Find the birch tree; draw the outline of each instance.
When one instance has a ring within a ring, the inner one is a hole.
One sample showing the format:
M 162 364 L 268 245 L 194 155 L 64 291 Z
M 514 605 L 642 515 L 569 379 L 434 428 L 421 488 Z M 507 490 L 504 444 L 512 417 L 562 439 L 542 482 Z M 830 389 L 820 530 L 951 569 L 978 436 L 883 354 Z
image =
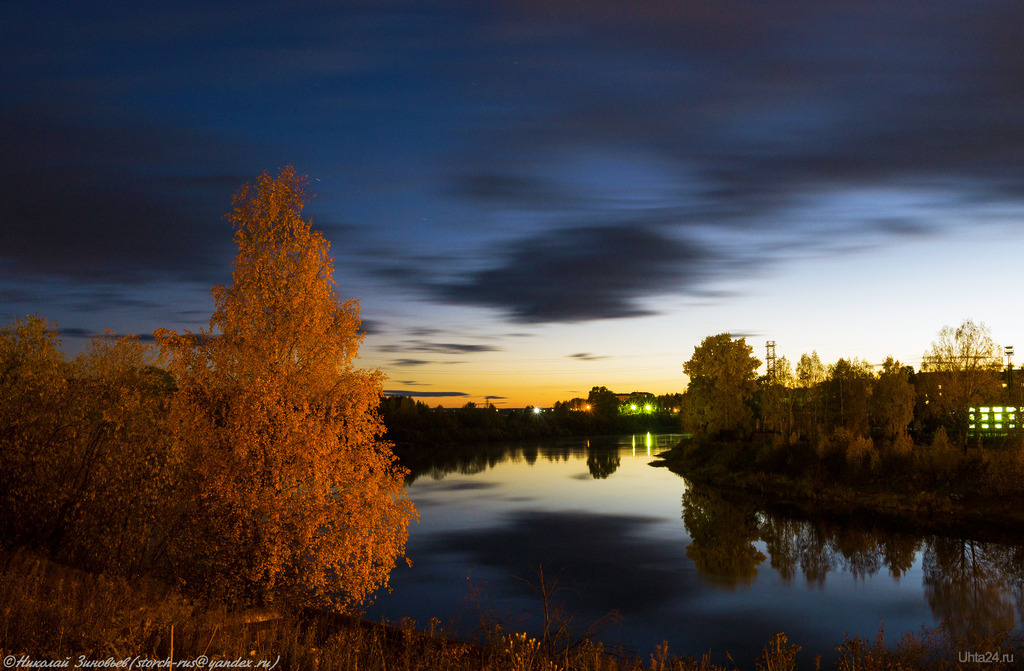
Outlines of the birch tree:
M 968 318 L 955 329 L 946 325 L 939 331 L 938 338 L 923 356 L 922 369 L 929 407 L 940 420 L 955 433 L 961 444 L 966 445 L 969 406 L 974 404 L 995 400 L 1000 388 L 999 372 L 1002 366 L 1001 351 L 992 338 L 989 328 L 983 323 L 976 324 Z
M 404 553 L 408 524 L 417 517 L 390 446 L 380 439 L 384 428 L 377 413 L 383 377 L 379 371 L 357 369 L 354 363 L 362 340 L 358 302 L 340 300 L 333 277 L 334 268 L 327 240 L 302 218 L 306 181 L 287 166 L 275 178 L 264 172 L 255 185 L 245 184 L 236 195 L 230 215 L 238 251 L 233 262 L 233 285 L 213 287 L 216 308 L 207 330 L 198 333 L 159 331 L 156 336 L 180 387 L 171 410 L 174 433 L 192 471 L 184 513 L 189 520 L 173 550 L 178 572 L 213 596 L 258 605 L 281 601 L 342 609 L 366 601 L 375 590 L 387 584 L 390 571 Z

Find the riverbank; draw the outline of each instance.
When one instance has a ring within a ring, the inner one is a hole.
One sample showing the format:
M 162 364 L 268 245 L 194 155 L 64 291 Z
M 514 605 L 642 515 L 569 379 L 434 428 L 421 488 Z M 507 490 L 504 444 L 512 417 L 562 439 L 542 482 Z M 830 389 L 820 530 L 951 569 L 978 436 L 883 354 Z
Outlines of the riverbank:
M 973 448 L 965 454 L 945 446 L 884 447 L 877 449 L 837 441 L 815 446 L 809 444 L 781 445 L 752 441 L 685 440 L 671 450 L 658 455 L 657 464 L 693 481 L 746 493 L 769 505 L 790 509 L 810 518 L 826 515 L 834 519 L 874 517 L 913 525 L 924 532 L 1003 537 L 1024 532 L 1024 480 L 1021 476 L 1021 451 L 1016 445 L 993 448 Z
M 648 659 L 624 658 L 608 654 L 601 645 L 584 639 L 562 648 L 549 647 L 544 641 L 496 627 L 482 634 L 480 643 L 459 642 L 435 620 L 423 631 L 408 621 L 395 625 L 371 623 L 352 616 L 312 612 L 279 614 L 269 611 L 236 613 L 227 608 L 196 602 L 161 584 L 147 580 L 130 581 L 87 574 L 24 552 L 0 552 L 0 653 L 7 668 L 33 668 L 47 662 L 52 666 L 80 667 L 84 664 L 131 667 L 314 669 L 411 671 L 415 669 L 498 671 L 573 669 L 584 671 L 725 671 L 703 659 L 672 657 L 666 644 Z M 932 633 L 906 637 L 894 646 L 885 644 L 881 630 L 876 641 L 848 640 L 838 645 L 836 668 L 880 669 L 897 668 L 959 668 L 955 645 Z M 815 668 L 815 660 L 800 658 L 800 646 L 780 634 L 768 641 L 756 667 L 774 669 Z M 968 649 L 994 655 L 987 669 L 1015 668 L 1023 653 L 1007 640 L 973 641 Z

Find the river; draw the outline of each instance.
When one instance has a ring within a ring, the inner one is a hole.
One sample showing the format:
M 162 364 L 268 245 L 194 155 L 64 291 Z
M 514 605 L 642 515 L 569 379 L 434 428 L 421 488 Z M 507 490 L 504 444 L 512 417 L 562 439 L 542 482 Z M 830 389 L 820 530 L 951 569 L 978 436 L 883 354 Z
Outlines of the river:
M 578 635 L 597 622 L 598 639 L 645 656 L 666 640 L 671 654 L 697 656 L 710 652 L 712 661 L 737 663 L 747 669 L 773 635 L 781 631 L 803 648 L 796 661 L 804 667 L 819 653 L 827 663 L 846 635 L 873 640 L 883 623 L 887 642 L 923 628 L 1019 628 L 1024 607 L 1024 545 L 922 534 L 865 520 L 796 519 L 743 502 L 743 497 L 693 485 L 664 468 L 650 466 L 654 455 L 674 445 L 679 436 L 643 434 L 601 439 L 576 439 L 536 445 L 483 446 L 419 465 L 410 478 L 409 493 L 422 518 L 411 530 L 406 551 L 414 566 L 401 565 L 392 572 L 390 593 L 381 592 L 366 614 L 371 620 L 412 618 L 423 628 L 434 616 L 465 638 L 471 636 L 484 617 L 503 620 L 508 627 L 539 631 L 541 621 L 540 572 L 553 595 L 549 604 L 571 618 L 571 629 Z

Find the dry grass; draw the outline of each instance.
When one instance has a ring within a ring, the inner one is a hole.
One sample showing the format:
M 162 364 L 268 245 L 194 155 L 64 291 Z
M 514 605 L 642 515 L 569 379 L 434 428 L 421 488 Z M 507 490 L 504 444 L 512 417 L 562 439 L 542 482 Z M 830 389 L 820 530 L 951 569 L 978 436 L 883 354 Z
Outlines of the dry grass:
M 260 664 L 277 669 L 364 671 L 464 670 L 469 671 L 725 671 L 705 657 L 699 659 L 671 657 L 666 643 L 647 659 L 624 659 L 607 654 L 600 644 L 586 639 L 554 655 L 539 641 L 523 633 L 506 632 L 497 626 L 487 634 L 485 646 L 454 641 L 435 619 L 421 633 L 410 620 L 396 626 L 368 623 L 355 617 L 321 612 L 268 617 L 269 613 L 234 613 L 223 607 L 194 602 L 154 581 L 111 579 L 70 569 L 25 552 L 0 553 L 0 657 L 11 655 L 37 661 L 68 659 L 73 668 L 81 655 L 88 660 L 136 658 L 158 661 L 172 660 L 180 667 L 201 657 L 258 669 Z M 837 646 L 839 669 L 961 668 L 954 645 L 936 635 L 908 636 L 893 649 L 885 645 L 881 632 L 872 644 L 855 638 Z M 778 633 L 755 664 L 758 669 L 777 671 L 817 667 L 816 659 L 796 663 L 800 648 Z M 1004 641 L 971 641 L 969 650 L 999 650 L 1017 663 L 985 663 L 985 669 L 1018 668 L 1024 656 Z

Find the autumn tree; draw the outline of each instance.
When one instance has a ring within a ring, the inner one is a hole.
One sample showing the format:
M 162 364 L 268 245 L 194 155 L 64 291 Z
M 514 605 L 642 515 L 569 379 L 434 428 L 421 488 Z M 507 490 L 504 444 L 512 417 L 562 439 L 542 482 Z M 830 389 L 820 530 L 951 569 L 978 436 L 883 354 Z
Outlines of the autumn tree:
M 815 350 L 810 354 L 802 354 L 796 365 L 794 397 L 794 426 L 806 439 L 819 434 L 824 410 L 824 390 L 820 387 L 826 378 L 827 370 Z
M 791 365 L 786 356 L 778 357 L 775 368 L 774 374 L 770 379 L 767 375 L 762 381 L 761 399 L 762 417 L 765 429 L 777 432 L 786 438 L 792 433 L 794 419 L 793 410 L 793 396 L 792 391 L 795 384 L 795 379 Z
M 872 390 L 874 376 L 870 366 L 860 360 L 840 358 L 837 362 L 828 367 L 828 375 L 822 386 L 824 394 L 827 423 L 833 429 L 844 428 L 850 435 L 862 437 L 867 436 L 869 427 L 869 403 Z
M 0 534 L 6 545 L 37 547 L 41 544 L 40 531 L 54 514 L 58 494 L 53 488 L 40 485 L 60 467 L 63 456 L 74 449 L 70 427 L 76 424 L 67 415 L 70 395 L 68 384 L 69 369 L 61 352 L 56 325 L 40 317 L 29 316 L 0 329 L 0 469 Z
M 233 285 L 212 288 L 216 306 L 207 329 L 198 333 L 157 331 L 157 340 L 180 387 L 172 407 L 172 429 L 191 471 L 184 506 L 190 523 L 184 527 L 172 554 L 184 579 L 215 596 L 241 603 L 291 602 L 343 608 L 362 602 L 387 582 L 391 568 L 404 553 L 408 525 L 417 515 L 403 488 L 403 475 L 388 445 L 380 440 L 384 428 L 377 413 L 383 375 L 377 370 L 358 370 L 353 364 L 362 340 L 357 302 L 339 300 L 328 242 L 302 218 L 306 181 L 287 166 L 275 178 L 264 172 L 255 185 L 245 184 L 235 196 L 230 215 L 238 251 L 233 262 Z
M 939 337 L 924 355 L 922 363 L 922 385 L 927 396 L 929 410 L 956 435 L 961 445 L 966 445 L 968 421 L 968 408 L 972 405 L 994 399 L 1000 390 L 999 372 L 1002 366 L 1001 351 L 992 339 L 989 328 L 983 323 L 976 324 L 968 318 L 956 329 L 946 326 L 939 331 Z
M 166 511 L 177 469 L 163 435 L 164 405 L 171 391 L 164 373 L 152 367 L 150 348 L 133 336 L 117 337 L 110 334 L 94 338 L 73 362 L 65 362 L 54 325 L 38 317 L 30 317 L 0 331 L 0 454 L 0 535 L 6 543 L 31 548 L 80 568 L 117 574 L 135 574 L 154 568 L 170 528 Z
M 916 397 L 915 389 L 911 383 L 907 368 L 891 357 L 887 357 L 875 382 L 871 400 L 871 415 L 873 425 L 878 427 L 882 437 L 893 442 L 906 437 L 908 427 L 913 420 Z
M 743 431 L 751 428 L 754 413 L 749 404 L 756 389 L 756 371 L 761 362 L 752 355 L 753 349 L 747 345 L 744 338 L 734 339 L 729 332 L 705 338 L 694 350 L 693 356 L 683 364 L 683 371 L 690 379 L 684 399 L 683 415 L 684 425 L 696 433 L 711 435 L 724 431 Z

